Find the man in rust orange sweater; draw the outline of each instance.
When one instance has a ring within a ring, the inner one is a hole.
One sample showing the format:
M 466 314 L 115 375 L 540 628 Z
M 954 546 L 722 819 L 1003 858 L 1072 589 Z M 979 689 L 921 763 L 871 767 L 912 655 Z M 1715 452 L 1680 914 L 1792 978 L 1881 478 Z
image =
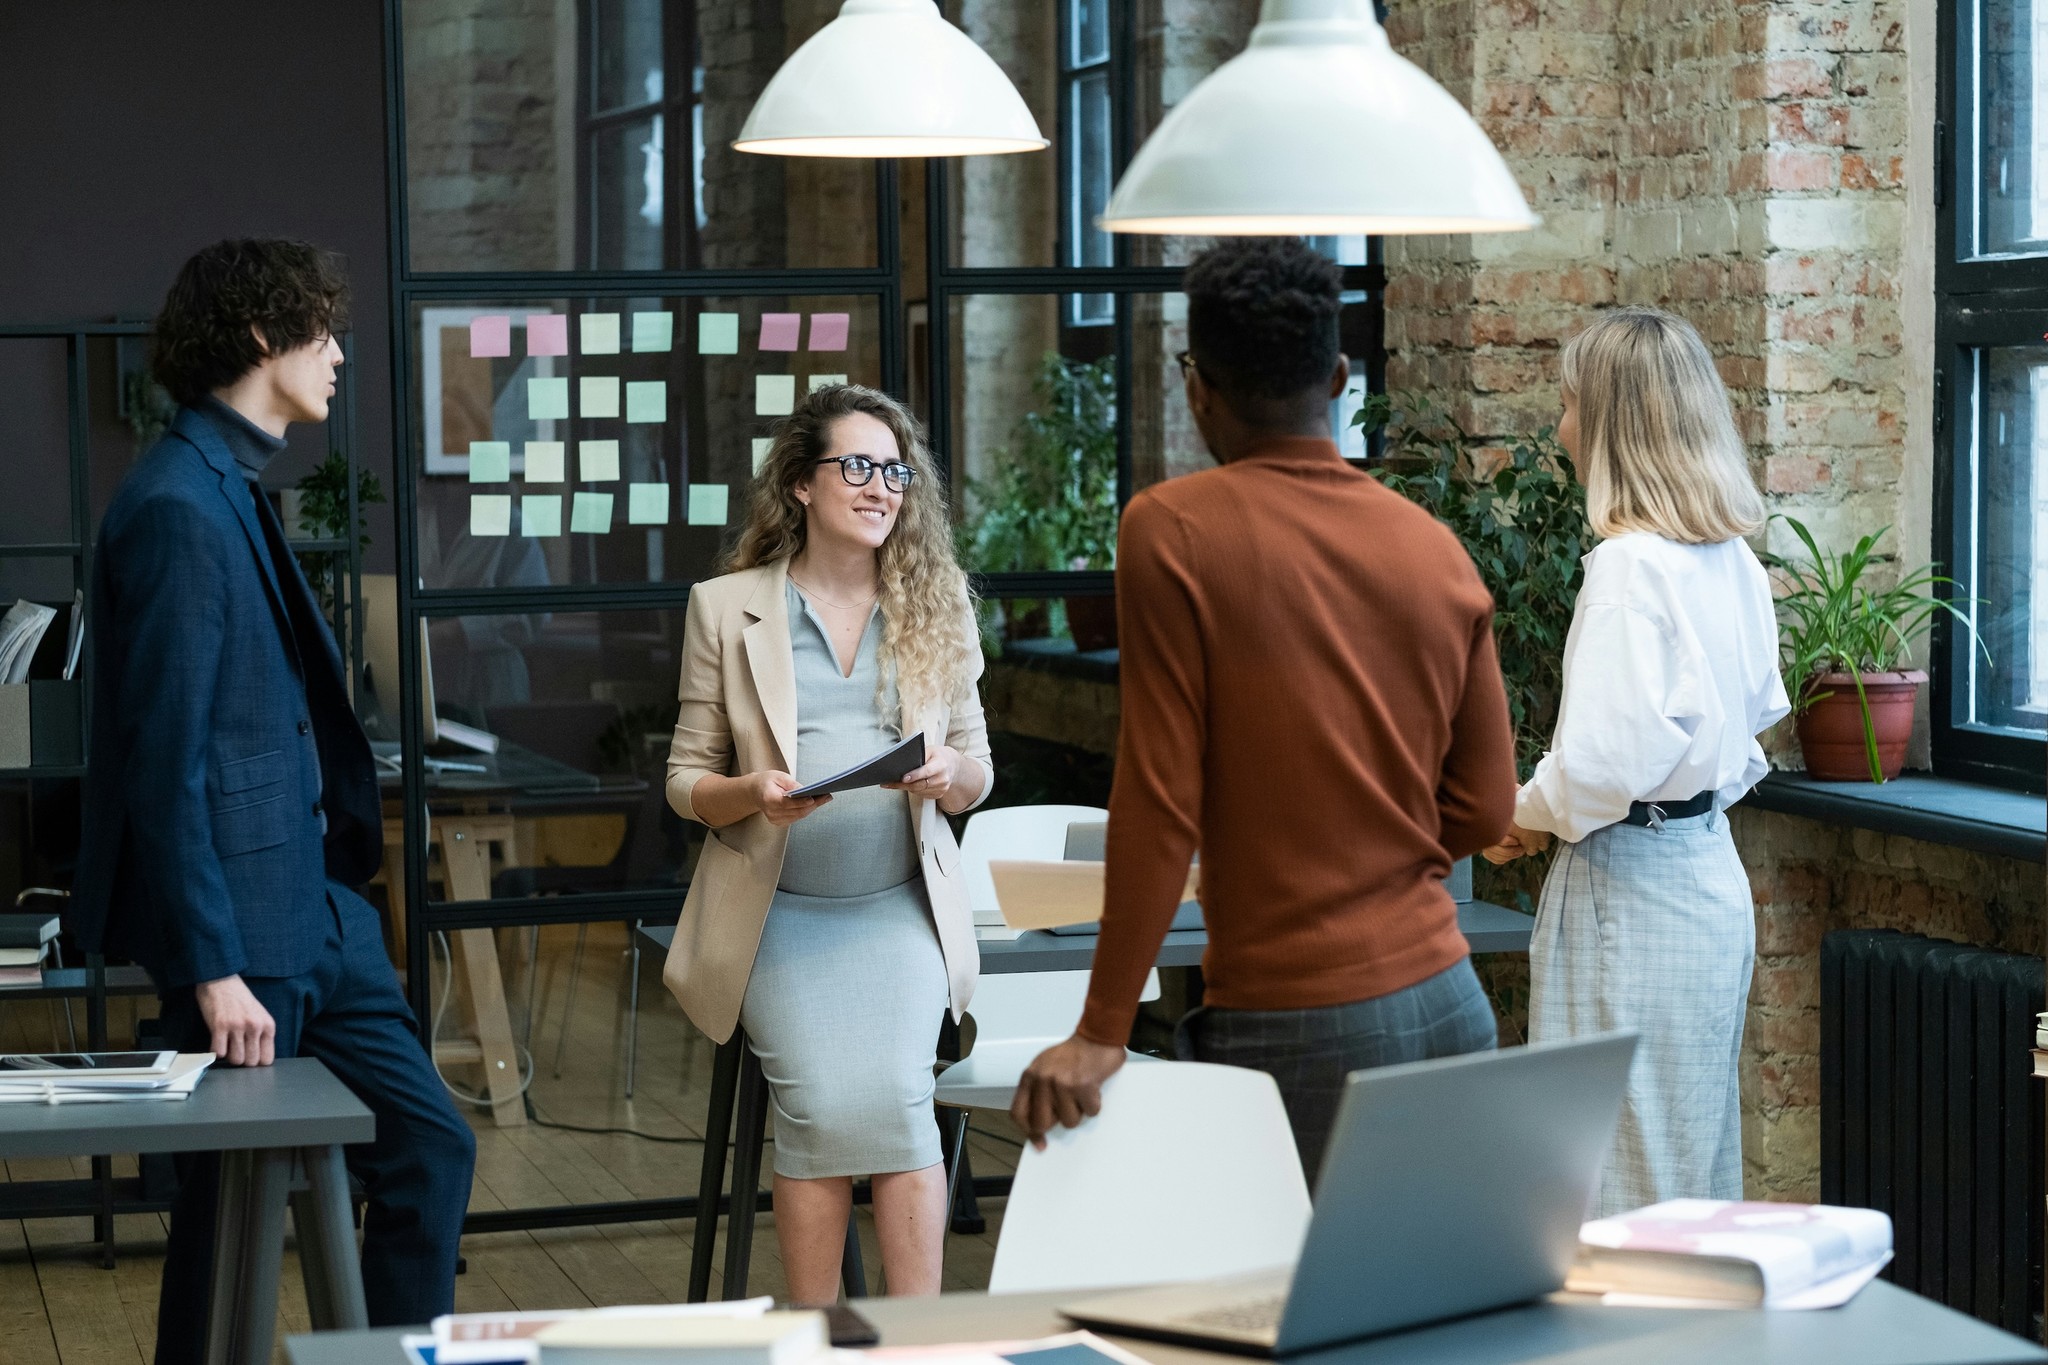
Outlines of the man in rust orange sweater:
M 1346 1074 L 1367 1067 L 1492 1048 L 1496 1030 L 1443 881 L 1454 861 L 1496 843 L 1507 830 L 1516 790 L 1512 738 L 1484 583 L 1449 529 L 1341 458 L 1330 431 L 1330 406 L 1350 379 L 1337 339 L 1340 267 L 1294 238 L 1230 239 L 1201 255 L 1185 273 L 1190 349 L 1180 357 L 1192 416 L 1220 467 L 1164 482 L 1137 495 L 1122 518 L 1117 568 L 1123 717 L 1109 820 L 1105 911 L 1086 1010 L 1073 1037 L 1039 1055 L 1019 1085 L 1012 1116 L 1033 1139 L 1099 1110 L 1101 1085 L 1120 1067 L 1143 982 L 1172 919 L 1192 854 L 1201 851 L 1201 899 L 1208 930 L 1205 1005 L 1181 1022 L 1176 1043 L 1181 1057 L 1267 1070 L 1279 1084 L 1307 1173 L 1315 1180 Z

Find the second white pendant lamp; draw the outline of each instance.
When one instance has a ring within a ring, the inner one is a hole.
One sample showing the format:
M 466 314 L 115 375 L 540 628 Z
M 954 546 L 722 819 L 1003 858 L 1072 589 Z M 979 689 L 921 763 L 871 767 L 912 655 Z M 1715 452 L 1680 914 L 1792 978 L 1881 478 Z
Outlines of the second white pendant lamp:
M 739 151 L 786 156 L 879 158 L 942 157 L 1041 150 L 1048 145 L 1023 99 L 999 66 L 961 30 L 945 20 L 932 0 L 845 0 L 838 16 L 798 48 L 777 71 L 757 101 L 733 146 Z
M 1500 154 L 1465 109 L 1427 74 L 1392 50 L 1368 0 L 1265 0 L 1246 50 L 1204 79 L 1169 113 L 1137 153 L 1113 193 L 1100 222 L 1110 232 L 1220 235 L 1473 233 L 1529 229 L 1538 223 Z

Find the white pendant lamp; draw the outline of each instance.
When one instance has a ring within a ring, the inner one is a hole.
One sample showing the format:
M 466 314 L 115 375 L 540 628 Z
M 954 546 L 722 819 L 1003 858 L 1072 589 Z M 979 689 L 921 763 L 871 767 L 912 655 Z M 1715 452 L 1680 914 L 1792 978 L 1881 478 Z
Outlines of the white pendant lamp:
M 1205 235 L 1304 235 L 1470 233 L 1529 229 L 1537 222 L 1500 155 L 1464 108 L 1427 74 L 1392 50 L 1368 0 L 1265 0 L 1247 49 L 1207 77 L 1170 112 L 1133 158 L 1099 222 L 1112 232 Z
M 945 20 L 932 0 L 845 0 L 838 16 L 797 49 L 773 76 L 749 115 L 734 146 L 738 151 L 785 156 L 870 158 L 943 157 L 1042 150 L 1047 144 L 1023 99 L 997 64 L 958 28 Z

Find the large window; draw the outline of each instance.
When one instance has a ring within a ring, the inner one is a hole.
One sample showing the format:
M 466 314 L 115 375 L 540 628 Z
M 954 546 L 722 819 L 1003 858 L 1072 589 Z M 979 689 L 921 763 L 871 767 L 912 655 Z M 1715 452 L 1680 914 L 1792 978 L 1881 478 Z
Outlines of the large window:
M 1937 481 L 1935 554 L 1957 583 L 1951 593 L 1971 624 L 1938 626 L 1934 649 L 1933 742 L 1936 771 L 2042 790 L 2048 717 L 2048 483 L 2048 352 L 2041 319 L 2048 314 L 2048 7 L 2031 0 L 1967 0 L 1942 9 L 1938 188 L 1936 434 L 1942 476 Z

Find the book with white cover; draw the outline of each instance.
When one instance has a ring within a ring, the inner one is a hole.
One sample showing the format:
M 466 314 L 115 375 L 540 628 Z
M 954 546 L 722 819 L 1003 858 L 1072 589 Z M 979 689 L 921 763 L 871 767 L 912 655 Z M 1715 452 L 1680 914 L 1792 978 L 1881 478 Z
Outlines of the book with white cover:
M 431 1323 L 435 1365 L 528 1365 L 539 1360 L 538 1334 L 551 1325 L 572 1319 L 590 1317 L 706 1317 L 726 1319 L 759 1317 L 768 1311 L 773 1301 L 766 1296 L 745 1300 L 665 1305 L 623 1305 L 581 1310 L 549 1310 L 443 1315 Z
M 47 628 L 56 615 L 54 608 L 23 600 L 18 600 L 0 619 L 0 685 L 20 684 L 28 680 L 30 664 Z
M 779 1311 L 748 1319 L 672 1316 L 580 1315 L 545 1327 L 536 1335 L 541 1365 L 652 1365 L 653 1361 L 695 1365 L 801 1365 L 828 1349 L 824 1314 L 814 1311 Z
M 1666 1202 L 1582 1225 L 1579 1257 L 1565 1284 L 1569 1291 L 1772 1307 L 1817 1307 L 1845 1301 L 1892 1258 L 1892 1224 L 1888 1216 L 1875 1210 L 1821 1205 L 1683 1199 Z

